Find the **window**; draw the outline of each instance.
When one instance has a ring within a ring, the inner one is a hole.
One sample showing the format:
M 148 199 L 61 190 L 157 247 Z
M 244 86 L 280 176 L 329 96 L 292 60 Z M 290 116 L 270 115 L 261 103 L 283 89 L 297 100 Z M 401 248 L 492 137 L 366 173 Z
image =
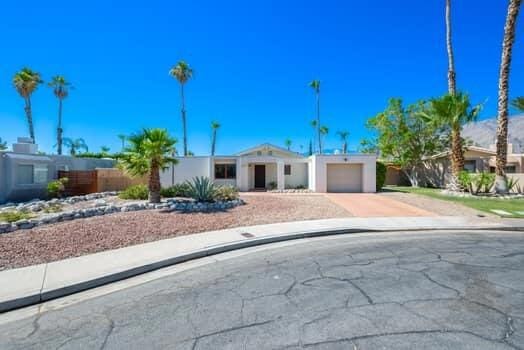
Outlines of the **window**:
M 48 169 L 47 165 L 35 165 L 33 168 L 33 177 L 34 183 L 39 184 L 44 184 L 48 182 Z
M 236 179 L 236 164 L 215 164 L 215 179 Z
M 468 172 L 476 172 L 476 161 L 474 160 L 466 160 L 464 163 L 464 170 Z
M 32 184 L 34 183 L 33 178 L 33 165 L 18 164 L 17 168 L 16 179 L 16 183 L 20 185 L 27 184 Z
M 508 165 L 507 167 L 506 165 L 505 172 L 508 173 L 516 173 L 516 166 L 514 165 Z
M 284 165 L 284 174 L 287 175 L 291 175 L 291 165 L 287 164 L 288 165 Z

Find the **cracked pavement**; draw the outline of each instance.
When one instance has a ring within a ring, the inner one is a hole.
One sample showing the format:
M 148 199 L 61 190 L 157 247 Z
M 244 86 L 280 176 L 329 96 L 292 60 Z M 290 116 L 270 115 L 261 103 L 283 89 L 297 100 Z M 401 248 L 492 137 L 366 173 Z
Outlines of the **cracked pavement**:
M 524 232 L 420 232 L 349 235 L 301 241 L 211 263 L 132 287 L 18 320 L 0 322 L 0 349 L 9 349 L 277 349 L 524 349 Z

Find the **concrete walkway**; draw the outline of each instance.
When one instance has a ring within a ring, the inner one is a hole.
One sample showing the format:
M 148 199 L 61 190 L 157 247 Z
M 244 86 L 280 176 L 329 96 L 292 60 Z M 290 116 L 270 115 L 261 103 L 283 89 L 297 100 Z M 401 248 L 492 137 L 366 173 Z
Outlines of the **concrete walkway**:
M 425 217 L 438 216 L 435 213 L 389 198 L 377 194 L 361 193 L 328 193 L 324 195 L 336 204 L 344 208 L 354 216 L 359 217 L 418 217 L 416 216 Z
M 0 312 L 34 304 L 113 282 L 170 265 L 227 251 L 281 241 L 326 235 L 372 231 L 390 231 L 440 229 L 501 229 L 524 228 L 524 222 L 519 220 L 509 223 L 492 221 L 479 218 L 455 217 L 389 217 L 372 219 L 360 218 L 349 218 L 294 222 L 236 228 L 202 233 L 168 239 L 59 261 L 0 272 Z

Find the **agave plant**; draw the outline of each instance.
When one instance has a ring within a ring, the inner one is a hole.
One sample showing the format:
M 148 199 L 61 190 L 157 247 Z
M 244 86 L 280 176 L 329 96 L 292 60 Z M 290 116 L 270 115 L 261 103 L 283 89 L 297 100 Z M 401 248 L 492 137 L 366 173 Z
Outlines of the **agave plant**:
M 196 177 L 191 181 L 186 182 L 188 189 L 188 193 L 191 198 L 198 202 L 212 202 L 215 196 L 216 188 L 215 184 L 207 177 L 202 176 L 200 177 Z

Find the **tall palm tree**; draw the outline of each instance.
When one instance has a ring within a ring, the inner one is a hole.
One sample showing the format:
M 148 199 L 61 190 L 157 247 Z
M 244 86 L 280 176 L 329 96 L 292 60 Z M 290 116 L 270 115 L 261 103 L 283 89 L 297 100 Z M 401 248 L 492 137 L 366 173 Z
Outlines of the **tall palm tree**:
M 518 110 L 524 112 L 524 96 L 520 97 L 518 97 L 514 99 L 511 103 L 512 106 Z
M 344 131 L 338 131 L 337 134 L 340 138 L 342 142 L 342 152 L 343 154 L 347 154 L 347 138 L 348 138 L 350 134 L 349 131 L 342 130 Z
M 127 139 L 127 135 L 123 134 L 119 134 L 116 136 L 120 139 L 121 143 L 121 151 L 123 151 L 125 147 L 125 143 Z
M 57 137 L 57 153 L 62 156 L 62 147 L 63 141 L 62 134 L 63 136 L 62 121 L 62 106 L 63 100 L 67 97 L 69 93 L 69 89 L 72 88 L 71 83 L 67 81 L 63 76 L 54 76 L 48 84 L 49 87 L 53 88 L 53 93 L 57 98 L 59 102 L 58 114 Z
M 29 68 L 25 67 L 14 75 L 13 79 L 13 83 L 15 88 L 19 94 L 25 101 L 25 107 L 24 107 L 26 115 L 29 131 L 29 135 L 35 143 L 35 137 L 33 121 L 32 115 L 31 98 L 32 93 L 37 89 L 39 84 L 43 82 L 39 73 L 34 71 Z
M 181 60 L 174 66 L 170 69 L 169 74 L 176 79 L 177 79 L 180 84 L 181 104 L 181 112 L 183 132 L 183 138 L 184 156 L 188 156 L 187 139 L 186 114 L 185 106 L 184 87 L 188 80 L 192 78 L 193 74 L 193 70 L 185 61 Z
M 211 155 L 213 156 L 215 155 L 216 143 L 217 135 L 217 131 L 220 127 L 221 125 L 217 122 L 216 121 L 212 121 L 211 124 L 212 134 L 211 151 Z
M 422 118 L 435 127 L 443 127 L 451 129 L 451 162 L 452 174 L 449 186 L 451 190 L 459 190 L 458 175 L 464 168 L 464 155 L 463 144 L 461 136 L 461 129 L 464 124 L 475 120 L 480 112 L 482 105 L 472 106 L 468 95 L 458 92 L 455 94 L 447 94 L 440 98 L 431 99 L 427 107 L 422 111 L 418 113 Z
M 323 152 L 323 140 L 325 136 L 329 133 L 329 128 L 326 126 L 321 126 L 319 127 L 320 137 L 320 144 L 319 142 L 320 149 L 319 151 L 321 155 Z
M 74 139 L 70 138 L 64 138 L 63 141 L 64 145 L 70 149 L 70 155 L 72 156 L 76 156 L 80 150 L 85 150 L 83 151 L 88 152 L 88 147 L 84 139 L 82 138 L 78 138 Z
M 318 134 L 318 122 L 315 118 L 314 120 L 311 120 L 310 124 L 313 129 L 313 137 L 311 143 L 311 152 L 314 153 L 315 153 L 315 148 L 316 140 L 319 135 Z
M 452 42 L 452 37 L 451 14 L 451 0 L 446 0 L 446 9 L 445 13 L 446 13 L 445 17 L 446 21 L 446 43 L 448 59 L 448 91 L 450 95 L 454 95 L 456 92 L 456 74 L 455 69 L 453 49 Z
M 143 176 L 148 175 L 149 202 L 153 203 L 160 203 L 160 192 L 161 188 L 160 177 L 160 170 L 164 170 L 168 168 L 170 164 L 176 164 L 177 160 L 172 156 L 177 139 L 170 137 L 166 129 L 153 128 L 155 129 L 145 129 L 139 133 L 131 135 L 128 139 L 129 143 L 125 149 L 122 157 L 120 163 L 127 173 L 133 176 Z
M 320 153 L 322 153 L 321 150 L 321 145 L 320 118 L 320 81 L 318 80 L 314 80 L 309 83 L 310 87 L 314 90 L 316 98 L 316 125 L 317 131 L 318 145 Z
M 287 149 L 287 150 L 291 150 L 292 140 L 288 138 L 284 140 L 284 142 Z
M 505 169 L 507 160 L 508 124 L 508 107 L 509 77 L 511 60 L 513 44 L 515 39 L 515 35 L 516 23 L 521 3 L 521 0 L 509 0 L 506 21 L 504 29 L 504 35 L 502 49 L 502 53 L 499 77 L 498 106 L 496 146 L 496 172 L 495 191 L 498 193 L 508 193 Z

